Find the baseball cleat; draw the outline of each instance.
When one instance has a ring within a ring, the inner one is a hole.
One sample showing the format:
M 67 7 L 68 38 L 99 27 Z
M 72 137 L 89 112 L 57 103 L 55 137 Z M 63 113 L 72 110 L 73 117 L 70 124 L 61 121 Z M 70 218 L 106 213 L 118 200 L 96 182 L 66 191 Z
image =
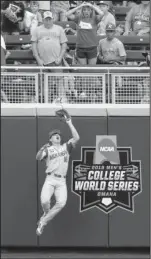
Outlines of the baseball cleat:
M 40 219 L 37 223 L 38 226 L 39 224 L 43 219 L 46 215 L 46 213 L 44 212 Z
M 36 230 L 36 234 L 39 236 L 43 233 L 44 227 L 45 225 L 41 223 L 43 222 L 39 222 L 38 226 Z

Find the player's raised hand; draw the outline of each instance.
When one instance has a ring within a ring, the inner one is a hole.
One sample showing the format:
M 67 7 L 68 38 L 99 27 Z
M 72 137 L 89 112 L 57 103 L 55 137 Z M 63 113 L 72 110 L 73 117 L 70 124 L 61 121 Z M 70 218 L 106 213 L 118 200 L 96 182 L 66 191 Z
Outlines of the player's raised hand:
M 71 117 L 67 111 L 68 110 L 63 109 L 59 109 L 61 110 L 57 110 L 55 113 L 57 117 L 58 116 L 60 119 L 61 120 L 67 122 L 71 121 Z

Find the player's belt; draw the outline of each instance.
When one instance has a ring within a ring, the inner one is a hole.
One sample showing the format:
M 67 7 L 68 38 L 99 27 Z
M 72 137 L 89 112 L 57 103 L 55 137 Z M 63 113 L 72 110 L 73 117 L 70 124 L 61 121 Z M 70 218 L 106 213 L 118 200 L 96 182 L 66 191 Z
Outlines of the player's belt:
M 54 176 L 60 178 L 66 178 L 66 176 L 63 176 L 59 174 L 53 174 Z M 53 175 L 51 174 L 53 173 L 47 173 L 47 175 Z

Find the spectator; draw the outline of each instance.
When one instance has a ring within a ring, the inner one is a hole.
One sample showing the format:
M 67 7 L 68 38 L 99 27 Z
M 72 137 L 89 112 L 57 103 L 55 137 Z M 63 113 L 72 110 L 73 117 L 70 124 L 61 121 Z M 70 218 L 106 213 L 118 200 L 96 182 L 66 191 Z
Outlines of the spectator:
M 82 4 L 73 9 L 68 11 L 67 13 L 67 17 L 74 21 L 78 24 L 77 31 L 77 32 L 76 53 L 79 64 L 84 65 L 89 64 L 94 65 L 96 64 L 97 54 L 97 26 L 98 24 L 101 20 L 103 16 L 103 12 L 95 5 L 93 5 L 90 3 L 82 3 Z M 75 15 L 75 13 L 80 9 L 81 9 L 81 13 Z M 98 14 L 97 16 L 95 13 L 96 11 Z
M 1 103 L 9 103 L 7 96 L 3 90 L 1 88 Z
M 111 24 L 108 24 L 106 28 L 106 36 L 108 36 L 104 39 L 100 40 L 98 50 L 98 64 L 114 64 L 116 65 L 125 63 L 126 55 L 125 49 L 123 44 L 119 39 L 115 38 L 115 29 L 116 29 L 115 25 Z
M 3 33 L 8 34 L 19 34 L 20 32 L 19 22 L 23 20 L 24 18 L 24 14 L 25 14 L 24 10 L 25 10 L 24 4 L 20 1 L 3 1 L 2 6 L 2 11 L 1 11 L 3 15 L 2 25 L 2 29 Z
M 31 37 L 33 54 L 35 57 L 39 66 L 47 65 L 52 66 L 61 65 L 63 56 L 64 56 L 66 50 L 67 44 L 67 38 L 64 32 L 63 28 L 57 25 L 53 24 L 53 17 L 52 12 L 48 11 L 47 10 L 44 14 L 43 25 L 40 26 L 35 29 L 32 33 L 32 39 Z
M 125 31 L 124 35 L 129 35 L 148 36 L 150 33 L 150 1 L 142 1 L 142 3 L 131 8 L 131 9 L 128 13 L 126 19 L 125 27 Z
M 125 26 L 123 24 L 119 24 L 116 28 L 115 36 L 120 36 L 124 34 L 125 30 Z
M 127 1 L 127 7 L 131 9 L 132 8 L 136 6 L 137 5 L 136 0 L 129 0 L 131 1 Z
M 1 66 L 5 66 L 6 64 L 6 60 L 10 54 L 10 52 L 6 50 L 6 47 L 4 39 L 2 35 L 1 36 Z
M 52 1 L 51 4 L 51 10 L 53 14 L 54 20 L 57 21 L 67 21 L 66 13 L 69 9 L 70 6 L 69 1 Z
M 100 35 L 105 35 L 106 33 L 106 27 L 108 23 L 112 23 L 112 24 L 116 25 L 115 17 L 109 12 L 110 6 L 110 1 L 100 1 L 99 4 L 100 9 L 101 9 L 104 14 L 102 18 L 102 19 L 98 25 L 98 29 L 97 34 Z
M 26 10 L 25 15 L 24 22 L 25 32 L 30 32 L 31 35 L 32 33 L 32 31 L 38 26 L 42 24 L 42 16 L 40 12 L 39 11 L 39 5 L 38 1 L 32 1 L 31 0 L 30 5 L 31 12 L 27 11 Z

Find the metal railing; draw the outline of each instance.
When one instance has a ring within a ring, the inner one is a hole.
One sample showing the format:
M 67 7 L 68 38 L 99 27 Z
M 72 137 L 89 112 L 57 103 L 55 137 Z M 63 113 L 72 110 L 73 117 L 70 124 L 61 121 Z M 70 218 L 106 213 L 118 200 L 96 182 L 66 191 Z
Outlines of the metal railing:
M 150 103 L 150 79 L 149 68 L 131 67 L 72 67 L 68 68 L 64 67 L 55 67 L 55 72 L 53 67 L 10 67 L 2 67 L 1 78 L 1 102 L 18 103 L 51 103 L 56 102 L 59 98 L 63 103 L 80 104 L 103 104 L 107 103 L 120 104 L 139 104 Z

